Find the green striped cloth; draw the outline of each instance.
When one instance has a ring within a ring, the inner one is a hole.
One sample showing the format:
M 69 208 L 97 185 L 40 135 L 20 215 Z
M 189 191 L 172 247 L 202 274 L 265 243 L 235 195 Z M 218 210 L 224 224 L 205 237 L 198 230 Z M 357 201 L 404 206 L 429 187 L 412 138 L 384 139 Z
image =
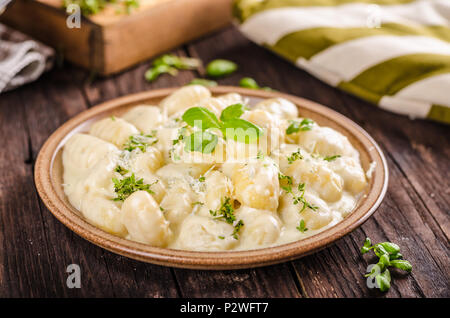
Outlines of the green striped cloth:
M 386 110 L 416 118 L 428 118 L 450 124 L 450 0 L 234 0 L 234 15 L 240 22 L 240 31 L 253 41 L 266 47 L 329 84 L 347 91 L 373 103 Z

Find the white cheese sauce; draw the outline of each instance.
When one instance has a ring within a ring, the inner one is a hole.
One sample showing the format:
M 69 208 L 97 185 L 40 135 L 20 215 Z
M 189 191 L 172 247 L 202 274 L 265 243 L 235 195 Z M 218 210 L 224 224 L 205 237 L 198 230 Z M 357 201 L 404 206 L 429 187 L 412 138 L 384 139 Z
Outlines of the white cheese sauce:
M 250 107 L 248 100 L 235 93 L 214 97 L 204 86 L 192 85 L 177 90 L 158 105 L 138 105 L 122 116 L 104 118 L 93 124 L 89 132 L 74 134 L 63 148 L 64 189 L 69 201 L 91 223 L 108 232 L 128 239 L 156 246 L 188 250 L 247 250 L 282 244 L 303 239 L 335 225 L 354 210 L 360 197 L 365 193 L 374 165 L 364 172 L 361 166 L 358 152 L 344 135 L 328 127 L 321 127 L 312 121 L 299 117 L 297 107 L 288 100 L 280 98 L 267 99 Z M 205 107 L 219 118 L 224 108 L 237 103 L 247 106 L 240 118 L 263 128 L 264 134 L 255 142 L 246 143 L 224 138 L 220 130 L 207 130 L 217 136 L 218 142 L 212 152 L 190 151 L 186 143 L 188 136 L 200 130 L 189 126 L 181 118 L 187 109 L 194 107 Z

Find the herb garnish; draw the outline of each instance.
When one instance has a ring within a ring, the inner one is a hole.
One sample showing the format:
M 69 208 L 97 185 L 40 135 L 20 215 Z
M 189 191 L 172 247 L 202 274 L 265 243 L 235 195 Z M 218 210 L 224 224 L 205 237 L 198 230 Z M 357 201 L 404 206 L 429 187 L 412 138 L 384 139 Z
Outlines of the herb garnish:
M 112 178 L 114 185 L 114 190 L 116 193 L 117 197 L 112 199 L 115 201 L 123 201 L 129 197 L 133 193 L 137 191 L 142 191 L 140 190 L 146 191 L 151 194 L 155 193 L 149 188 L 160 180 L 157 180 L 151 184 L 145 184 L 143 178 L 136 180 L 134 173 L 130 176 L 120 180 L 116 178 Z
M 190 108 L 183 114 L 182 118 L 189 126 L 201 129 L 201 131 L 194 132 L 189 136 L 185 138 L 187 151 L 199 151 L 203 153 L 211 153 L 217 144 L 218 140 L 218 136 L 205 130 L 210 129 L 217 129 L 222 131 L 224 138 L 247 143 L 257 140 L 263 132 L 260 127 L 243 119 L 239 118 L 243 113 L 246 108 L 241 104 L 233 104 L 223 110 L 219 120 L 213 112 L 203 107 L 194 107 Z
M 239 85 L 241 87 L 252 89 L 259 89 L 269 91 L 273 91 L 273 89 L 269 87 L 260 87 L 258 83 L 252 78 L 249 77 L 245 77 L 240 80 Z
M 299 148 L 297 151 L 292 153 L 291 155 L 287 157 L 288 163 L 291 164 L 295 161 L 301 159 L 299 160 L 303 159 L 303 156 L 302 156 Z
M 313 121 L 310 119 L 305 118 L 300 122 L 291 120 L 290 123 L 290 124 L 286 130 L 286 134 L 290 135 L 291 134 L 296 133 L 300 131 L 307 131 L 312 129 L 313 127 L 314 121 Z
M 231 61 L 223 59 L 217 59 L 212 61 L 208 64 L 206 68 L 206 72 L 209 77 L 213 77 L 215 78 L 222 77 L 226 75 L 228 75 L 236 71 L 238 67 L 237 64 Z
M 311 210 L 315 211 L 319 208 L 318 207 L 313 205 L 306 201 L 304 197 L 305 191 L 305 183 L 300 183 L 297 187 L 298 191 L 300 192 L 300 196 L 296 196 L 293 192 L 292 187 L 292 185 L 285 186 L 281 186 L 282 189 L 293 196 L 293 204 L 296 205 L 299 203 L 303 204 L 302 205 L 302 209 L 298 212 L 303 212 L 306 208 L 310 208 Z
M 334 159 L 336 159 L 341 157 L 341 155 L 334 155 L 332 156 L 327 156 L 322 159 L 329 162 L 336 160 Z
M 234 214 L 234 209 L 230 203 L 231 199 L 229 197 L 225 197 L 223 202 L 219 210 L 211 210 L 209 211 L 211 215 L 215 217 L 215 219 L 220 219 L 234 226 L 234 230 L 232 234 L 233 238 L 238 239 L 239 239 L 239 234 L 240 230 L 244 224 L 242 220 L 240 220 L 236 222 L 236 217 Z
M 391 281 L 391 277 L 388 268 L 389 266 L 401 269 L 407 272 L 411 272 L 413 266 L 407 261 L 402 259 L 402 255 L 400 252 L 400 248 L 397 244 L 388 242 L 379 243 L 372 245 L 371 239 L 367 237 L 364 242 L 361 252 L 363 255 L 372 249 L 379 259 L 378 263 L 372 267 L 370 273 L 366 274 L 365 277 L 375 278 L 376 286 L 378 288 L 383 292 L 389 290 Z
M 302 219 L 299 224 L 300 225 L 296 227 L 296 229 L 303 233 L 309 229 L 307 227 L 306 229 L 305 221 Z
M 154 60 L 152 67 L 146 71 L 145 76 L 146 80 L 150 82 L 155 80 L 162 74 L 166 73 L 176 77 L 179 69 L 184 70 L 196 69 L 202 65 L 201 60 L 195 58 L 181 57 L 171 54 L 166 54 Z
M 140 135 L 134 135 L 130 136 L 127 142 L 123 145 L 124 149 L 125 150 L 130 152 L 136 149 L 140 149 L 142 152 L 146 152 L 147 148 L 148 147 L 153 145 L 158 142 L 158 139 L 153 136 L 154 135 L 149 134 L 145 135 L 141 133 Z
M 115 170 L 113 171 L 117 172 L 123 176 L 124 175 L 128 173 L 130 171 L 126 169 L 119 165 L 115 168 Z

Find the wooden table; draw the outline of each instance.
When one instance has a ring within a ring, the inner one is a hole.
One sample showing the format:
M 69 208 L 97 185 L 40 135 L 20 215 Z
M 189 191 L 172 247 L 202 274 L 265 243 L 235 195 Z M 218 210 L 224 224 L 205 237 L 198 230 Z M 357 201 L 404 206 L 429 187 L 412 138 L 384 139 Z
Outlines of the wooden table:
M 450 188 L 450 131 L 448 126 L 421 120 L 413 120 L 378 109 L 372 105 L 330 87 L 267 51 L 251 43 L 231 27 L 175 50 L 175 54 L 199 57 L 205 62 L 216 58 L 226 58 L 237 62 L 241 68 L 237 73 L 220 81 L 221 84 L 236 85 L 243 76 L 252 76 L 262 85 L 322 103 L 346 115 L 367 130 L 380 145 L 386 156 L 390 171 L 389 191 L 377 212 L 363 226 L 325 250 L 293 262 L 262 268 L 234 271 L 199 271 L 167 268 L 143 263 L 112 254 L 80 238 L 56 220 L 39 199 L 33 181 L 34 162 L 41 145 L 54 130 L 74 115 L 101 102 L 128 94 L 161 87 L 178 86 L 204 74 L 203 70 L 197 72 L 183 71 L 177 77 L 163 76 L 151 85 L 144 81 L 144 73 L 151 63 L 144 63 L 121 74 L 108 78 L 94 79 L 86 72 L 69 65 L 57 67 L 33 83 L 0 96 L 0 133 L 6 146 L 0 153 L 0 297 L 53 297 L 57 296 L 96 297 L 387 297 L 450 297 L 449 224 Z M 360 256 L 359 249 L 366 235 L 376 242 L 388 240 L 400 244 L 404 256 L 414 267 L 410 276 L 395 271 L 391 290 L 385 294 L 367 288 L 364 276 L 367 265 L 373 261 L 369 256 Z M 71 263 L 81 265 L 81 289 L 68 289 L 66 267 Z

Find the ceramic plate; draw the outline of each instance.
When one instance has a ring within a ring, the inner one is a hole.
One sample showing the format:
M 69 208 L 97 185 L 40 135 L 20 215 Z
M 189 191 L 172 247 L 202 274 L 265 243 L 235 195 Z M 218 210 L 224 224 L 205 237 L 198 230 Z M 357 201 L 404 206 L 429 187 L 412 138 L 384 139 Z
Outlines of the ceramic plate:
M 235 92 L 249 98 L 252 104 L 260 99 L 283 97 L 295 103 L 299 108 L 300 116 L 311 118 L 320 125 L 330 127 L 347 136 L 352 144 L 359 152 L 363 169 L 367 171 L 371 163 L 375 161 L 375 167 L 365 196 L 361 198 L 355 210 L 342 221 L 329 229 L 299 241 L 273 247 L 244 251 L 204 252 L 177 250 L 154 247 L 124 239 L 110 234 L 88 223 L 76 209 L 72 207 L 64 193 L 62 185 L 62 148 L 67 140 L 75 133 L 88 131 L 91 124 L 97 120 L 112 115 L 119 116 L 135 105 L 144 103 L 155 104 L 175 90 L 176 88 L 153 90 L 123 97 L 109 101 L 85 111 L 72 118 L 53 133 L 41 148 L 35 167 L 35 179 L 37 190 L 44 203 L 55 217 L 74 232 L 96 245 L 118 254 L 138 260 L 161 265 L 197 269 L 228 269 L 245 268 L 269 265 L 295 259 L 324 248 L 361 225 L 377 208 L 381 202 L 387 189 L 388 175 L 386 161 L 378 145 L 362 128 L 346 117 L 322 105 L 297 97 L 280 93 L 221 86 L 210 89 L 214 95 Z

